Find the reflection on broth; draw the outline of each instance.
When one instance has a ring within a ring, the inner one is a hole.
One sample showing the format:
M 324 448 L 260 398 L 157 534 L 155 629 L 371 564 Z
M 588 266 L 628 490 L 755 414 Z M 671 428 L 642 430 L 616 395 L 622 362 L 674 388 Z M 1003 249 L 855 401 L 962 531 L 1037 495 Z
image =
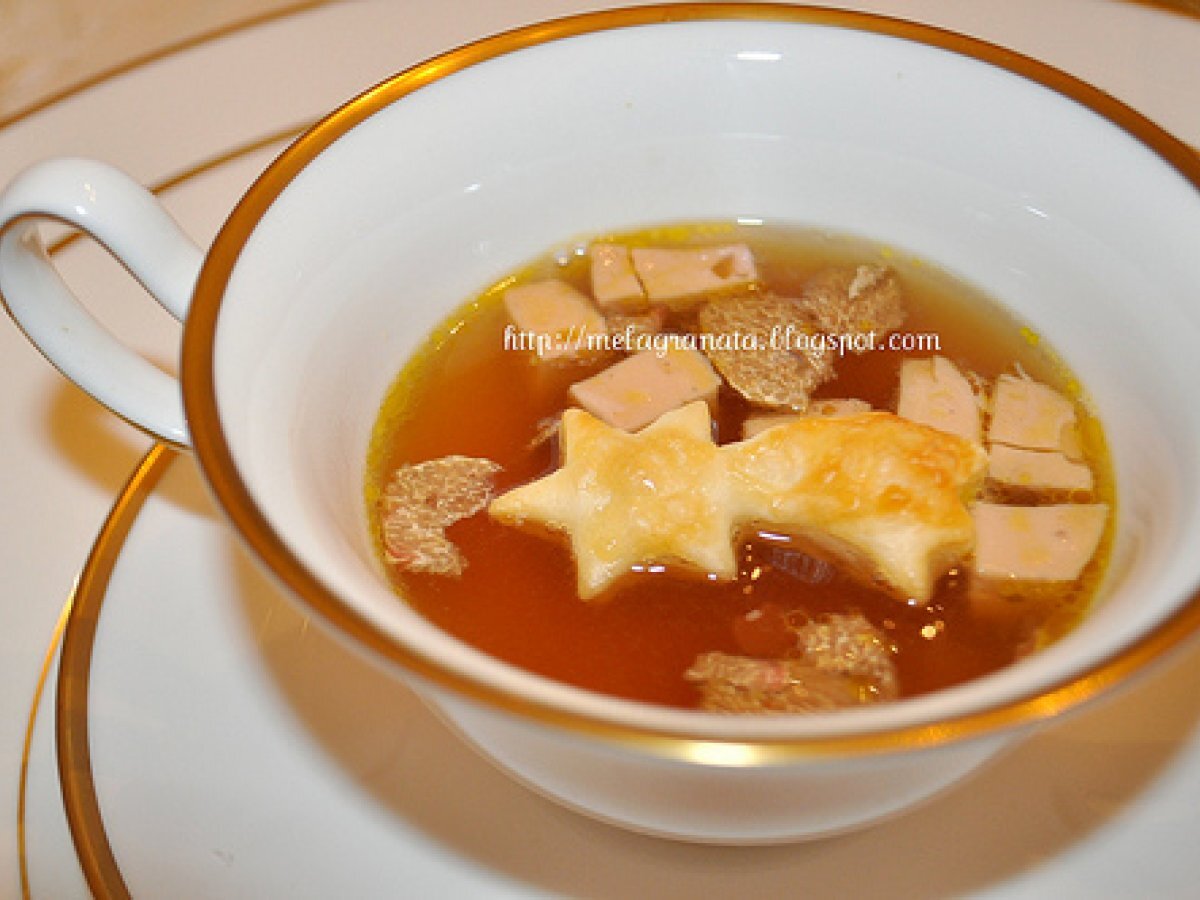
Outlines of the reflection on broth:
M 456 312 L 403 370 L 382 407 L 368 465 L 367 501 L 380 552 L 399 594 L 433 622 L 485 652 L 551 678 L 622 697 L 727 712 L 792 712 L 833 709 L 917 695 L 994 671 L 1060 636 L 1080 619 L 1101 576 L 1112 526 L 1113 486 L 1101 430 L 1073 377 L 1033 333 L 980 293 L 920 260 L 855 239 L 775 225 L 691 224 L 610 235 L 560 248 L 504 279 Z

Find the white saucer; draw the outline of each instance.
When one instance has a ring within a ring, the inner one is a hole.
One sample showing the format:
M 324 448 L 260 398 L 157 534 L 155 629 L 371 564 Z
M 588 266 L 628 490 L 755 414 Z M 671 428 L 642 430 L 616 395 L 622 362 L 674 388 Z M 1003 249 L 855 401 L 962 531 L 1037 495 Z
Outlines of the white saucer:
M 1200 783 L 1200 647 L 1118 698 L 1048 730 L 965 784 L 909 815 L 861 833 L 809 845 L 755 849 L 700 848 L 628 834 L 566 811 L 514 784 L 458 741 L 408 690 L 343 646 L 273 589 L 213 510 L 192 460 L 157 449 L 119 501 L 81 582 L 60 658 L 57 725 L 64 792 L 87 870 L 104 885 L 118 877 L 135 897 L 373 897 L 422 896 L 775 897 L 801 886 L 805 897 L 1003 896 L 1182 897 L 1200 874 L 1194 846 Z
M 409 692 L 327 637 L 262 578 L 211 508 L 191 460 L 156 451 L 120 499 L 82 579 L 61 660 L 56 729 L 64 751 L 62 784 L 87 873 L 102 885 L 124 884 L 133 896 L 259 897 L 422 896 L 774 896 L 803 883 L 806 896 L 1181 896 L 1200 871 L 1190 847 L 1200 795 L 1200 708 L 1193 687 L 1200 675 L 1200 652 L 1195 650 L 1125 696 L 1049 731 L 964 786 L 915 813 L 873 830 L 811 846 L 749 850 L 699 849 L 628 835 L 570 814 L 518 788 L 458 743 Z
M 276 791 L 269 766 L 242 784 L 214 758 L 149 759 L 141 744 L 128 744 L 115 770 L 96 744 L 101 806 L 123 875 L 140 895 L 257 896 L 250 878 L 274 878 L 289 864 L 301 873 L 327 859 L 346 892 L 362 897 L 370 884 L 346 868 L 359 842 L 408 862 L 388 895 L 453 891 L 483 894 L 771 894 L 783 883 L 811 885 L 811 894 L 961 895 L 1178 896 L 1193 895 L 1200 864 L 1190 839 L 1200 798 L 1195 652 L 1117 704 L 1090 714 L 1024 748 L 966 788 L 883 830 L 794 850 L 713 852 L 636 839 L 586 822 L 528 797 L 460 750 L 402 693 L 380 693 L 398 712 L 379 735 L 397 742 L 391 753 L 368 732 L 347 745 L 327 739 L 322 720 L 271 661 L 281 659 L 242 633 L 251 610 L 227 584 L 246 568 L 229 557 L 188 584 L 152 580 L 162 610 L 217 607 L 225 615 L 190 633 L 180 611 L 156 633 L 124 624 L 124 573 L 104 597 L 91 711 L 95 739 L 117 747 L 134 725 L 220 741 L 230 671 L 257 671 L 259 689 L 235 698 L 254 725 L 240 747 L 283 744 L 288 760 L 354 826 L 345 835 L 323 827 L 298 786 L 277 813 L 288 827 L 282 845 L 243 828 L 246 843 L 194 843 L 190 822 L 262 822 L 254 791 Z M 56 153 L 86 153 L 120 164 L 148 184 L 171 185 L 167 200 L 198 241 L 206 242 L 234 198 L 293 129 L 373 81 L 438 50 L 498 29 L 585 7 L 577 0 L 457 0 L 453 11 L 408 0 L 358 0 L 309 8 L 121 72 L 7 124 L 0 134 L 0 182 L 31 161 Z M 0 897 L 17 896 L 18 870 L 28 870 L 28 897 L 86 897 L 61 805 L 47 697 L 25 753 L 21 748 L 45 650 L 85 549 L 121 482 L 150 443 L 61 381 L 10 326 L 0 328 L 0 366 L 7 398 L 0 410 L 0 469 L 6 473 L 0 510 L 0 566 L 7 582 L 0 599 L 0 800 L 12 811 L 24 764 L 24 807 L 0 848 Z M 881 0 L 839 4 L 927 21 L 1005 44 L 1060 66 L 1114 93 L 1196 146 L 1200 143 L 1194 96 L 1200 20 L 1108 0 L 1032 0 L 970 5 L 945 0 Z M 91 246 L 78 242 L 59 255 L 105 318 L 160 360 L 169 360 L 175 326 L 150 316 L 125 277 Z M 153 806 L 164 818 L 144 818 L 141 807 L 113 802 L 135 794 L 122 774 L 161 778 L 159 793 L 200 803 Z M 213 527 L 205 512 L 177 532 L 191 542 L 155 550 L 190 567 L 203 560 Z M 230 877 L 212 892 L 183 867 L 191 850 L 221 862 Z M 156 530 L 174 490 L 152 493 L 131 537 Z M 306 701 L 365 728 L 332 690 Z M 145 579 L 158 570 L 130 546 L 117 569 Z M 284 647 L 300 627 L 261 583 L 276 618 Z M 110 693 L 114 670 L 156 695 Z M 385 691 L 362 667 L 330 675 Z M 184 461 L 173 466 L 167 484 L 196 477 Z M 355 774 L 386 759 L 377 778 Z M 874 885 L 866 875 L 877 870 L 893 876 Z M 280 859 L 265 851 L 282 847 L 295 857 Z M 864 875 L 862 851 L 877 855 Z M 53 698 L 55 670 L 44 681 Z

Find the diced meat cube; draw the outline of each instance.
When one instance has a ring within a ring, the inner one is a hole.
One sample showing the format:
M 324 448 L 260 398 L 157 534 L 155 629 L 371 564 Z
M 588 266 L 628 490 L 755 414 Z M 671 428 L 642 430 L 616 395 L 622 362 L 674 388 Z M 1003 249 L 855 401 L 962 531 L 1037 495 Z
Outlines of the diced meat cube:
M 681 249 L 655 248 L 632 248 L 631 255 L 634 268 L 648 297 L 656 301 L 674 301 L 699 297 L 704 294 L 750 284 L 757 280 L 757 271 L 751 251 L 745 244 Z
M 809 415 L 832 417 L 855 415 L 871 411 L 871 406 L 867 401 L 856 398 L 825 398 L 811 401 L 805 413 Z
M 504 302 L 513 325 L 521 332 L 522 346 L 526 341 L 540 359 L 547 360 L 594 355 L 607 333 L 607 322 L 589 298 L 564 281 L 552 279 L 515 286 L 505 292 Z
M 662 352 L 648 350 L 632 355 L 595 375 L 571 386 L 570 393 L 581 406 L 610 425 L 629 431 L 635 431 L 654 421 L 664 413 L 700 399 L 713 402 L 721 380 L 703 354 L 689 347 L 673 346 Z
M 649 338 L 662 332 L 665 321 L 665 313 L 662 307 L 654 307 L 643 313 L 610 313 L 606 315 L 609 332 L 612 337 L 613 348 L 629 354 L 653 345 Z
M 871 405 L 865 401 L 857 398 L 829 398 L 825 399 L 811 400 L 803 415 L 832 417 L 853 415 L 871 411 Z M 743 423 L 742 434 L 743 439 L 748 439 L 771 427 L 795 420 L 800 414 L 777 413 L 779 414 L 764 413 L 749 415 Z
M 969 381 L 951 361 L 940 355 L 928 358 L 904 360 L 901 367 L 897 413 L 902 417 L 964 438 L 977 443 L 981 441 L 981 417 L 979 404 Z
M 1057 450 L 1077 456 L 1078 446 L 1075 406 L 1070 401 L 1052 388 L 1031 379 L 1005 374 L 997 379 L 992 401 L 991 420 L 987 436 L 989 441 L 1034 450 Z
M 799 418 L 801 414 L 778 413 L 780 414 L 761 414 L 748 416 L 743 422 L 742 431 L 742 439 L 749 439 L 772 427 L 789 423 Z
M 861 265 L 856 267 L 832 267 L 816 273 L 805 286 L 802 298 L 820 329 L 830 335 L 849 337 L 874 336 L 874 341 L 856 341 L 851 346 L 855 353 L 862 353 L 873 347 L 879 338 L 900 327 L 905 317 L 903 294 L 896 274 L 889 267 Z
M 1056 451 L 1027 450 L 994 443 L 989 450 L 989 463 L 988 478 L 1002 485 L 1039 490 L 1090 491 L 1094 482 L 1091 469 L 1085 464 L 1072 461 L 1064 454 Z
M 1069 459 L 1077 462 L 1084 459 L 1083 441 L 1080 429 L 1077 423 L 1064 429 L 1059 449 Z
M 1108 514 L 1107 504 L 1064 504 L 1040 506 L 1009 506 L 982 502 L 973 505 L 972 514 L 976 527 L 975 572 L 982 577 L 1038 582 L 1067 582 L 1076 579 L 1095 553 L 1104 530 Z
M 1024 635 L 1015 649 L 1018 659 L 1038 648 L 1040 629 L 1032 628 L 1028 618 L 1032 611 L 1041 610 L 1044 617 L 1062 601 L 1063 583 L 1051 581 L 1022 581 L 982 576 L 970 569 L 967 573 L 966 601 L 972 617 L 998 627 L 1009 628 L 1025 618 Z
M 596 302 L 603 310 L 638 310 L 646 304 L 646 294 L 633 268 L 629 248 L 623 245 L 604 243 L 593 243 L 589 248 L 592 293 Z

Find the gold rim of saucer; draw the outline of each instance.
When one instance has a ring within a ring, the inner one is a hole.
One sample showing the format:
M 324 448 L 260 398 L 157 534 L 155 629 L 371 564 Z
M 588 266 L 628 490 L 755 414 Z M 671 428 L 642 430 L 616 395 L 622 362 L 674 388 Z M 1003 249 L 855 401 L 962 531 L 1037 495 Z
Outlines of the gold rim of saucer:
M 321 120 L 291 145 L 244 195 L 214 242 L 197 285 L 183 341 L 183 394 L 195 452 L 220 505 L 257 555 L 294 594 L 338 630 L 386 660 L 437 685 L 542 724 L 597 737 L 667 758 L 725 765 L 774 764 L 825 755 L 875 753 L 939 745 L 1050 717 L 1109 689 L 1200 629 L 1200 592 L 1192 597 L 1166 621 L 1131 645 L 1087 670 L 1032 694 L 949 719 L 867 732 L 747 740 L 721 739 L 674 730 L 631 725 L 521 697 L 450 668 L 405 647 L 343 602 L 279 539 L 240 478 L 219 422 L 211 360 L 222 296 L 238 256 L 262 216 L 293 179 L 329 145 L 374 113 L 427 85 L 486 60 L 559 39 L 632 26 L 713 20 L 770 21 L 824 25 L 887 35 L 946 50 L 1000 67 L 1090 108 L 1143 142 L 1200 189 L 1200 160 L 1186 146 L 1125 104 L 1068 74 L 1016 52 L 943 29 L 865 13 L 810 7 L 754 3 L 692 3 L 629 8 L 582 14 L 528 26 L 462 46 L 414 66 L 373 87 Z

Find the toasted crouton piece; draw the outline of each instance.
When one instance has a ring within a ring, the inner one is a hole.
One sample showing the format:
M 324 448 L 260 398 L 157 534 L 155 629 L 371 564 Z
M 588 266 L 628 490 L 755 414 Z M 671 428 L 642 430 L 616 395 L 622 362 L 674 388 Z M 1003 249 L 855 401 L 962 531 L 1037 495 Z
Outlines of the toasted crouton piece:
M 1085 464 L 1072 461 L 1064 454 L 1056 451 L 1027 450 L 994 443 L 989 450 L 989 463 L 988 478 L 999 484 L 1039 491 L 1059 490 L 1066 491 L 1091 491 L 1094 483 L 1092 470 Z
M 840 614 L 832 613 L 800 626 L 796 631 L 797 645 L 804 659 L 822 670 L 836 672 L 856 680 L 870 698 L 881 700 L 895 699 L 899 694 L 899 680 L 893 650 L 884 632 L 874 626 L 860 613 Z
M 970 383 L 951 361 L 940 355 L 928 358 L 904 360 L 901 367 L 897 414 L 905 418 L 959 436 L 976 443 L 981 442 L 982 432 L 980 408 Z
M 531 337 L 531 345 L 539 359 L 547 360 L 579 357 L 595 354 L 598 341 L 609 332 L 606 321 L 589 298 L 564 281 L 552 279 L 517 286 L 505 291 L 504 302 L 512 323 L 518 329 Z
M 701 706 L 706 711 L 724 713 L 793 713 L 827 711 L 858 706 L 870 701 L 867 694 L 854 679 L 833 671 L 822 669 L 801 659 L 761 659 L 713 651 L 699 655 L 683 677 L 698 686 Z
M 634 269 L 648 297 L 656 301 L 678 301 L 690 298 L 701 298 L 704 294 L 750 284 L 757 280 L 757 271 L 751 251 L 745 244 L 682 249 L 652 248 L 632 248 L 631 255 Z
M 646 306 L 646 294 L 633 268 L 629 248 L 623 245 L 599 242 L 591 244 L 589 248 L 592 294 L 597 304 L 606 311 L 638 311 Z
M 861 265 L 856 267 L 837 266 L 824 269 L 813 275 L 805 286 L 802 298 L 820 329 L 828 334 L 849 337 L 874 336 L 872 341 L 854 342 L 854 353 L 865 353 L 881 337 L 899 328 L 906 314 L 902 290 L 895 272 L 886 266 Z
M 702 708 L 722 712 L 802 712 L 847 708 L 898 697 L 899 683 L 894 656 L 885 635 L 859 614 L 833 614 L 796 629 L 797 658 L 765 659 L 712 652 L 699 655 L 683 677 L 699 686 Z
M 700 329 L 705 338 L 704 351 L 732 389 L 755 405 L 798 411 L 805 410 L 816 387 L 833 377 L 833 355 L 817 342 L 805 342 L 794 351 L 778 336 L 790 334 L 806 335 L 811 333 L 812 324 L 801 301 L 772 295 L 749 295 L 717 299 L 704 305 L 697 316 Z
M 1074 404 L 1055 390 L 1032 379 L 1004 374 L 997 379 L 992 400 L 991 420 L 987 435 L 988 441 L 1033 450 L 1054 450 L 1074 455 L 1079 446 Z
M 445 528 L 482 510 L 491 497 L 494 477 L 502 468 L 491 460 L 454 455 L 419 463 L 400 466 L 390 476 L 380 500 L 381 526 L 386 560 L 407 571 L 454 576 L 461 575 L 467 563 L 459 550 L 446 536 Z
M 1035 582 L 1068 582 L 1077 578 L 1095 553 L 1104 530 L 1108 514 L 1108 504 L 1064 504 L 1028 507 L 979 502 L 971 508 L 976 531 L 974 570 L 980 577 Z
M 573 399 L 594 415 L 612 426 L 633 432 L 654 421 L 662 414 L 696 400 L 714 401 L 720 380 L 705 356 L 692 348 L 673 346 L 663 352 L 645 350 L 628 357 L 593 376 L 571 386 L 570 392 Z

